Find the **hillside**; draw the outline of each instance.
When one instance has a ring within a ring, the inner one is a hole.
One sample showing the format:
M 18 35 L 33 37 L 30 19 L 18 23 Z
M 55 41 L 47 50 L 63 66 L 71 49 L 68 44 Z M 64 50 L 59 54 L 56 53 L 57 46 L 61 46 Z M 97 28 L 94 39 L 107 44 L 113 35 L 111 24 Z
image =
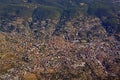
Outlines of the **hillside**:
M 120 78 L 120 32 L 120 4 L 119 0 L 16 0 L 0 0 L 0 58 L 0 80 L 119 80 Z

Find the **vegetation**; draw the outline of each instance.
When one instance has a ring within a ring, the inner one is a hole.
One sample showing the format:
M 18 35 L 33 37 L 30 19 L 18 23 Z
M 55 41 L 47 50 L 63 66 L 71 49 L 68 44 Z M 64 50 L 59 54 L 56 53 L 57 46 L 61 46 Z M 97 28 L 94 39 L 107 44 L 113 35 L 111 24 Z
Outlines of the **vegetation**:
M 120 22 L 119 17 L 120 19 L 119 15 L 120 13 L 119 12 L 120 10 L 119 5 L 111 3 L 109 2 L 111 1 L 102 1 L 99 0 L 95 1 L 91 3 L 89 3 L 89 5 L 88 14 L 96 16 L 100 18 L 103 24 L 103 25 L 108 32 L 111 33 L 119 33 L 120 31 L 120 26 L 119 28 L 120 23 L 119 25 Z M 109 29 L 110 27 L 111 29 Z M 112 29 L 112 31 L 110 30 Z
M 13 16 L 28 17 L 32 16 L 34 20 L 35 19 L 44 19 L 48 18 L 55 19 L 61 18 L 59 17 L 64 15 L 61 14 L 65 12 L 63 11 L 67 11 L 67 15 L 68 15 L 72 18 L 76 17 L 77 16 L 82 12 L 82 13 L 99 17 L 103 23 L 103 24 L 108 32 L 110 33 L 113 33 L 113 31 L 116 33 L 118 33 L 120 32 L 119 23 L 120 23 L 119 18 L 119 5 L 115 4 L 112 3 L 112 0 L 111 1 L 105 0 L 106 1 L 96 0 L 70 0 L 72 1 L 67 0 L 63 1 L 64 0 L 16 0 L 10 0 L 4 1 L 6 0 L 0 0 L 1 7 L 0 8 L 0 14 L 3 18 L 3 16 L 8 17 Z M 83 7 L 80 7 L 80 3 L 85 3 L 88 5 L 84 5 Z M 108 26 L 110 26 L 113 30 L 112 32 L 110 30 L 109 32 Z M 37 5 L 37 9 L 35 6 L 35 5 Z M 5 4 L 2 4 L 3 3 Z M 31 4 L 33 5 L 30 5 Z M 34 6 L 34 9 L 33 7 Z
M 48 6 L 42 6 L 37 8 L 33 11 L 33 12 L 32 16 L 34 20 L 37 19 L 35 20 L 44 19 L 50 19 L 59 18 L 60 16 L 60 10 L 59 12 L 56 8 Z

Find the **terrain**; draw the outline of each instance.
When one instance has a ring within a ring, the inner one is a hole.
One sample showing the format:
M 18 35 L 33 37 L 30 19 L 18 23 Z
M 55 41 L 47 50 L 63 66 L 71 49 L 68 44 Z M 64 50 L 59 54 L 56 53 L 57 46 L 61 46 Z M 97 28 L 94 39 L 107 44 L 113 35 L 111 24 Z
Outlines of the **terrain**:
M 120 78 L 120 20 L 120 0 L 16 0 L 0 0 L 0 80 L 119 80 Z

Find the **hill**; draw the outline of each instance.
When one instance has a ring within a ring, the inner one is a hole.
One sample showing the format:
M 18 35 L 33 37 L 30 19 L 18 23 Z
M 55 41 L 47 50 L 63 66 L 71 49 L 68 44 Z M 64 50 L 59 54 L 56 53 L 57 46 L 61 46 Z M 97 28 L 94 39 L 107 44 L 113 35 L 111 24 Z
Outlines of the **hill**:
M 113 0 L 16 0 L 0 0 L 0 80 L 119 80 L 120 76 L 119 71 L 120 73 L 120 8 L 119 1 Z

